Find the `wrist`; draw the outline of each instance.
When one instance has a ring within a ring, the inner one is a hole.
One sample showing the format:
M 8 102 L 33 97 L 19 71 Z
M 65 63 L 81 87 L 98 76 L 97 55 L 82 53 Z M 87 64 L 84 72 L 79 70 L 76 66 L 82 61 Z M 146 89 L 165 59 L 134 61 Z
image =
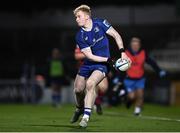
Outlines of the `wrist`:
M 120 58 L 121 57 L 123 56 L 121 55 L 125 53 L 125 49 L 124 48 L 120 48 L 119 50 L 120 54 Z
M 111 58 L 110 57 L 106 59 L 108 60 L 105 62 L 110 62 Z
M 125 51 L 125 49 L 123 48 L 121 48 L 119 49 L 120 53 L 126 52 Z

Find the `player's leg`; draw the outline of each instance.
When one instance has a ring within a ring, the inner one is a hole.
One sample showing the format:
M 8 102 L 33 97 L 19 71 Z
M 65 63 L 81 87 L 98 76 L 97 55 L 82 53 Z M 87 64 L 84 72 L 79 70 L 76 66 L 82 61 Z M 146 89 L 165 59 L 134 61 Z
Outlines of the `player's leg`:
M 80 123 L 81 128 L 82 127 L 86 127 L 87 125 L 87 123 L 91 114 L 92 107 L 94 104 L 96 96 L 96 86 L 102 81 L 105 76 L 105 74 L 98 70 L 94 70 L 93 72 L 87 80 L 86 83 L 86 94 L 85 99 L 84 114 L 82 119 Z
M 78 75 L 77 74 L 74 84 L 74 91 L 75 95 L 76 105 L 79 107 L 84 107 L 84 102 L 85 92 L 84 91 L 86 83 L 85 77 Z
M 135 87 L 136 85 L 137 90 L 136 88 L 136 97 L 135 108 L 134 113 L 135 115 L 139 115 L 141 112 L 143 104 L 144 98 L 144 92 L 145 82 L 145 78 L 143 78 L 137 81 Z
M 129 109 L 134 102 L 135 100 L 135 91 L 130 91 L 132 92 L 128 92 L 126 104 L 126 107 Z
M 104 93 L 107 91 L 108 87 L 108 78 L 106 77 L 97 85 L 100 91 Z
M 78 121 L 80 115 L 83 114 L 84 108 L 84 101 L 85 93 L 84 91 L 86 82 L 85 77 L 78 75 L 77 75 L 75 79 L 74 86 L 75 101 L 76 103 L 76 111 L 75 111 L 73 116 L 71 120 L 71 123 L 73 123 L 77 121 Z
M 133 91 L 128 93 L 128 97 L 132 102 L 135 98 L 135 92 Z
M 92 107 L 94 104 L 96 96 L 96 89 L 95 91 L 97 84 L 98 84 L 103 80 L 105 75 L 100 71 L 99 70 L 95 70 L 87 80 L 86 85 L 86 93 L 87 91 L 85 98 L 85 108 L 92 108 Z
M 97 88 L 98 95 L 95 101 L 96 109 L 97 114 L 101 115 L 103 113 L 102 110 L 101 103 L 102 105 L 103 97 L 108 88 L 108 80 L 106 76 L 97 86 L 96 88 Z
M 130 108 L 132 104 L 135 100 L 135 88 L 134 84 L 135 86 L 135 81 L 131 79 L 125 79 L 124 81 L 124 85 L 126 90 L 128 94 L 127 93 L 126 106 L 128 108 Z
M 61 88 L 59 84 L 55 82 L 53 82 L 51 83 L 52 93 L 52 105 L 55 107 L 59 107 L 60 101 L 61 100 L 60 93 Z
M 144 95 L 144 89 L 140 88 L 136 90 L 136 97 L 135 108 L 134 113 L 135 115 L 139 115 L 141 113 L 142 105 L 143 107 Z

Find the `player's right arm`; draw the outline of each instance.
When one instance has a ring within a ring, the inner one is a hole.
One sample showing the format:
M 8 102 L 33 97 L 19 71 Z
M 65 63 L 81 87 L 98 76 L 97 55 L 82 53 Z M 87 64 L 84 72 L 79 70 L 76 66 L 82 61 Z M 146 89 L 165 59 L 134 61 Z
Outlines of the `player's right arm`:
M 86 47 L 88 48 L 85 48 L 81 50 L 87 58 L 93 61 L 98 62 L 107 62 L 108 60 L 108 58 L 106 57 L 104 57 L 93 55 L 90 47 Z

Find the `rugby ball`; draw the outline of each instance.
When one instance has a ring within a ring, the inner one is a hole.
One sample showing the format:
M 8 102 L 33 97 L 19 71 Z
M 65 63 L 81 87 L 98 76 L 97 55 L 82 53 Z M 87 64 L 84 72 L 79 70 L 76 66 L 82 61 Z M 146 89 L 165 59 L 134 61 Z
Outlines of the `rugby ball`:
M 115 67 L 116 69 L 121 71 L 125 71 L 129 69 L 131 65 L 129 60 L 120 58 L 118 59 L 117 59 L 115 63 Z

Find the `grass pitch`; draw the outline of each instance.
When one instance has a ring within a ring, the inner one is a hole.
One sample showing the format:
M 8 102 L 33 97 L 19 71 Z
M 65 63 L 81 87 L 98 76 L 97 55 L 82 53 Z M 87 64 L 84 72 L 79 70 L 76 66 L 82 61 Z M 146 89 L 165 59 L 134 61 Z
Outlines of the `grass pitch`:
M 137 132 L 144 131 L 151 131 L 149 132 L 158 131 L 180 131 L 180 107 L 170 107 L 154 105 L 145 105 L 144 108 L 143 113 L 141 117 L 136 117 L 132 115 L 133 109 L 128 110 L 124 107 L 118 106 L 119 107 L 104 108 L 104 113 L 101 117 L 94 112 L 89 123 L 88 127 L 85 129 L 79 128 L 78 123 L 70 124 L 70 119 L 74 110 L 74 105 L 63 105 L 59 108 L 54 108 L 49 105 L 0 105 L 0 132 L 6 131 L 25 132 L 36 132 L 40 131 L 45 132 L 62 132 L 66 131 L 70 132 L 89 131 L 98 131 L 102 132 L 109 131 L 139 131 Z

